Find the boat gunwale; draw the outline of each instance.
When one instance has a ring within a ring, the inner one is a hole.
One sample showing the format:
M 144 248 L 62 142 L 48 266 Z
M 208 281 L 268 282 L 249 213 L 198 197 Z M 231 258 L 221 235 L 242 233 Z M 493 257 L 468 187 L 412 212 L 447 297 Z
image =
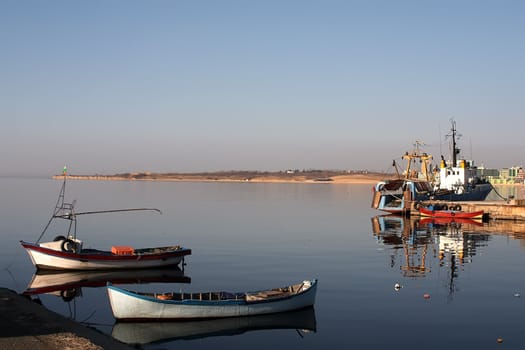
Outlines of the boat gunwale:
M 470 219 L 478 219 L 483 217 L 484 211 L 482 210 L 470 212 L 466 212 L 454 210 L 432 210 L 425 208 L 421 207 L 419 210 L 420 215 L 425 217 L 440 218 L 448 218 L 455 219 L 453 218 Z M 444 215 L 440 215 L 441 212 Z
M 268 291 L 271 289 L 248 292 L 242 292 L 236 293 L 244 296 L 240 299 L 203 300 L 193 299 L 184 299 L 180 300 L 168 299 L 159 299 L 155 297 L 155 293 L 144 293 L 136 292 L 114 286 L 110 283 L 107 284 L 107 288 L 130 297 L 139 299 L 148 302 L 171 305 L 190 306 L 225 306 L 223 307 L 238 305 L 249 305 L 269 303 L 273 303 L 283 301 L 301 296 L 316 290 L 318 279 L 307 280 L 310 282 L 310 287 L 293 294 L 289 294 L 281 297 L 271 297 L 255 300 L 246 300 L 246 296 L 251 293 L 258 293 Z M 202 292 L 202 294 L 211 293 L 209 292 Z M 285 288 L 294 285 L 293 284 L 282 288 Z M 193 294 L 198 294 L 198 292 L 194 292 Z M 210 292 L 213 293 L 221 293 L 219 292 Z
M 35 251 L 44 254 L 66 259 L 79 260 L 84 259 L 95 261 L 124 261 L 147 260 L 153 260 L 164 259 L 189 255 L 191 255 L 191 249 L 181 247 L 180 249 L 167 251 L 159 253 L 133 254 L 134 255 L 120 255 L 114 254 L 109 251 L 97 250 L 90 250 L 90 253 L 86 253 L 78 252 L 80 253 L 60 251 L 54 249 L 43 247 L 38 244 L 27 242 L 21 240 L 20 243 L 25 249 Z M 93 253 L 93 251 L 97 251 L 99 253 Z M 143 248 L 147 250 L 151 248 Z

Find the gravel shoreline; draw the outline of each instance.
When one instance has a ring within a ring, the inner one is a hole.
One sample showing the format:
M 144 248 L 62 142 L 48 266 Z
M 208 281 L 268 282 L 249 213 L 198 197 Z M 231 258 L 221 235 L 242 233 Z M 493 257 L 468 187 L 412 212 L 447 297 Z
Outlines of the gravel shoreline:
M 91 350 L 109 349 L 120 350 L 128 350 L 133 348 L 116 340 L 110 336 L 92 328 L 83 325 L 47 309 L 43 306 L 6 288 L 0 288 L 0 312 L 2 316 L 0 320 L 0 349 L 22 350 L 29 349 L 60 350 L 76 349 Z

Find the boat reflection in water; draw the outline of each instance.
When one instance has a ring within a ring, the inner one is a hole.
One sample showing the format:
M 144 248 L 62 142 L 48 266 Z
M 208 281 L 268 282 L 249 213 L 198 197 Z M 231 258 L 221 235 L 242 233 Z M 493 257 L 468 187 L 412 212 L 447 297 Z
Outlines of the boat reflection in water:
M 37 296 L 41 294 L 47 294 L 59 296 L 67 303 L 77 297 L 82 296 L 82 287 L 105 287 L 108 282 L 115 284 L 132 284 L 155 283 L 191 283 L 191 278 L 184 275 L 183 271 L 177 267 L 172 268 L 148 269 L 114 270 L 100 271 L 76 271 L 60 272 L 56 270 L 37 270 L 27 288 L 22 294 L 28 296 Z
M 304 333 L 316 332 L 316 325 L 315 312 L 313 307 L 308 307 L 299 310 L 281 313 L 254 316 L 236 317 L 202 320 L 167 322 L 117 322 L 113 327 L 111 336 L 122 342 L 133 345 L 143 345 L 153 343 L 157 343 L 183 339 L 188 340 L 200 338 L 219 336 L 228 336 L 241 334 L 248 331 L 278 329 L 295 329 L 302 337 Z
M 460 268 L 465 264 L 471 263 L 479 248 L 486 246 L 491 237 L 486 224 L 472 219 L 415 218 L 409 218 L 388 215 L 372 217 L 373 232 L 379 242 L 390 248 L 390 266 L 394 267 L 399 264 L 403 277 L 412 278 L 422 278 L 431 273 L 433 268 L 444 268 L 447 272 L 447 281 L 449 301 L 456 291 L 455 280 L 459 275 Z

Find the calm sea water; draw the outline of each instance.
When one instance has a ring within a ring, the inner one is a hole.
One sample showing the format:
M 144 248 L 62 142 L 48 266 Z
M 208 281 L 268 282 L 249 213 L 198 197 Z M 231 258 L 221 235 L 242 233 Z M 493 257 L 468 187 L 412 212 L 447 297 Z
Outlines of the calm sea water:
M 135 277 L 142 281 L 157 280 L 152 283 L 122 285 L 137 290 L 151 291 L 254 290 L 281 286 L 317 277 L 319 284 L 315 308 L 304 313 L 283 315 L 272 319 L 247 319 L 236 322 L 218 321 L 210 323 L 155 323 L 147 325 L 116 325 L 110 310 L 105 288 L 85 286 L 76 290 L 32 296 L 49 309 L 93 326 L 122 340 L 141 342 L 146 349 L 205 349 L 215 346 L 231 349 L 266 349 L 270 347 L 313 349 L 339 347 L 362 349 L 428 349 L 461 348 L 492 349 L 496 348 L 517 349 L 525 346 L 523 326 L 525 319 L 525 229 L 522 224 L 499 226 L 493 224 L 445 226 L 378 216 L 380 212 L 370 209 L 371 185 L 214 183 L 114 182 L 69 181 L 66 198 L 77 199 L 77 211 L 138 207 L 156 207 L 163 211 L 162 215 L 146 212 L 110 214 L 80 217 L 78 232 L 86 247 L 107 248 L 113 245 L 128 245 L 140 247 L 180 244 L 194 250 L 183 270 L 170 282 L 160 280 L 163 274 L 137 273 Z M 55 180 L 0 178 L 0 189 L 2 196 L 0 215 L 0 285 L 23 293 L 37 276 L 28 256 L 19 244 L 20 240 L 34 241 L 43 229 L 55 204 L 61 183 Z M 521 197 L 521 190 L 513 188 L 513 194 Z M 508 195 L 508 188 L 499 191 Z M 58 276 L 66 281 L 72 277 Z M 298 330 L 310 327 L 310 332 Z M 397 282 L 402 288 L 394 290 Z M 180 280 L 181 273 L 188 279 Z

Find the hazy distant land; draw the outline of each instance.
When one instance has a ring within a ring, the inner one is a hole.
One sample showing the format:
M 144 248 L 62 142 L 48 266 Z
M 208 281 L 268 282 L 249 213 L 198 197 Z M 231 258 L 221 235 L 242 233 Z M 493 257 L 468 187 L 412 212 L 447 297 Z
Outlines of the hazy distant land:
M 164 173 L 142 172 L 125 173 L 110 175 L 80 175 L 68 174 L 67 178 L 72 180 L 131 181 L 176 181 L 199 182 L 254 182 L 277 183 L 361 183 L 375 183 L 381 179 L 392 177 L 392 174 L 377 173 L 364 171 L 343 171 L 321 170 L 307 170 L 303 171 L 281 171 L 277 172 L 263 171 L 230 171 L 187 173 Z M 54 175 L 53 179 L 63 179 L 63 175 Z

